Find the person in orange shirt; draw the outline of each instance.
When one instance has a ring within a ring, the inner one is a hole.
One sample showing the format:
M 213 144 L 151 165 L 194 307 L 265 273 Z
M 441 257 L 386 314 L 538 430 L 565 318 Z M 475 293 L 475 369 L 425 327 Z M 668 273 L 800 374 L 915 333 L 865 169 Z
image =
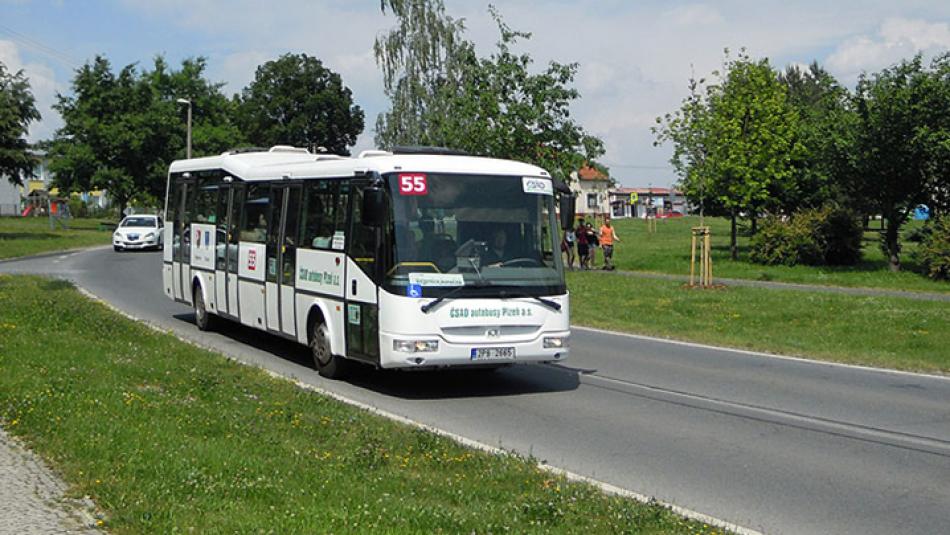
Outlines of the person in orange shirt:
M 612 226 L 609 218 L 605 218 L 604 223 L 599 230 L 599 241 L 603 250 L 604 260 L 603 270 L 614 270 L 615 268 L 612 261 L 614 242 L 619 242 L 621 241 L 615 230 Z

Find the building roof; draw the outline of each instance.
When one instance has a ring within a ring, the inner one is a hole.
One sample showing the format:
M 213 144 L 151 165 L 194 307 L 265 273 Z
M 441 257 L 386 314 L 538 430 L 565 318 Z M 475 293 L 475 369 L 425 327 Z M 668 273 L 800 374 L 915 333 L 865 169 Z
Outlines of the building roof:
M 596 168 L 588 166 L 585 166 L 578 170 L 577 174 L 579 179 L 582 180 L 596 181 L 598 180 L 605 181 L 609 180 L 607 176 Z

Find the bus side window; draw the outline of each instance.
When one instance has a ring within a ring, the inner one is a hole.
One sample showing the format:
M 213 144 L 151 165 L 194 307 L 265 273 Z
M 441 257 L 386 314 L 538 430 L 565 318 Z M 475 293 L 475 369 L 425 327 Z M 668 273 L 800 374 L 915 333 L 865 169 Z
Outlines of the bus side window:
M 247 195 L 243 207 L 240 241 L 264 243 L 267 236 L 267 223 L 269 200 L 269 184 L 250 184 L 247 188 Z
M 216 219 L 215 214 L 217 193 L 218 187 L 216 178 L 212 176 L 208 176 L 200 179 L 197 183 L 194 195 L 194 216 L 192 222 L 206 224 L 211 223 L 215 223 Z
M 305 184 L 301 221 L 299 246 L 304 248 L 325 249 L 340 248 L 339 238 L 334 244 L 334 238 L 345 236 L 346 214 L 346 205 L 348 194 L 348 182 L 339 180 L 321 180 L 309 182 Z
M 300 246 L 307 248 L 329 248 L 331 240 L 330 236 L 324 236 L 328 228 L 327 221 L 332 220 L 333 208 L 332 189 L 334 185 L 325 180 L 309 181 L 305 185 L 303 216 L 303 224 L 301 229 Z
M 378 282 L 377 271 L 376 233 L 377 229 L 372 227 L 364 226 L 361 221 L 363 191 L 355 187 L 351 193 L 351 231 L 349 237 L 349 255 L 370 278 Z

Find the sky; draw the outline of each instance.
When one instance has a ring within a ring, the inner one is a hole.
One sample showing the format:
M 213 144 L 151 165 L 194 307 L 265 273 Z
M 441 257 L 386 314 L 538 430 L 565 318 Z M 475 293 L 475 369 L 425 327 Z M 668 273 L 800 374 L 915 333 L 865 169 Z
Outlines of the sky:
M 862 73 L 872 73 L 921 52 L 927 59 L 950 49 L 950 1 L 736 1 L 702 2 L 594 0 L 493 0 L 508 26 L 533 34 L 515 50 L 531 54 L 539 71 L 550 61 L 579 64 L 575 85 L 582 97 L 572 105 L 572 116 L 589 132 L 605 140 L 606 154 L 599 160 L 610 168 L 613 179 L 625 186 L 668 186 L 677 178 L 669 164 L 670 146 L 655 147 L 651 129 L 657 117 L 677 109 L 686 94 L 690 74 L 706 78 L 723 63 L 723 50 L 745 48 L 753 58 L 767 58 L 777 68 L 817 61 L 851 89 Z M 188 57 L 207 57 L 207 78 L 225 84 L 224 91 L 231 96 L 252 81 L 256 66 L 287 53 L 304 53 L 318 58 L 341 76 L 366 114 L 366 128 L 353 150 L 373 149 L 373 128 L 377 115 L 389 107 L 372 51 L 374 39 L 396 25 L 392 16 L 381 13 L 379 0 L 294 0 L 261 2 L 246 0 L 62 0 L 54 1 L 0 0 L 0 60 L 12 71 L 22 69 L 29 78 L 42 120 L 30 126 L 30 141 L 52 138 L 62 121 L 51 107 L 58 94 L 69 94 L 74 71 L 99 53 L 109 59 L 115 70 L 133 62 L 149 68 L 155 55 L 163 55 L 173 65 Z M 488 2 L 445 0 L 447 14 L 465 20 L 467 36 L 484 56 L 492 52 L 499 34 L 488 12 Z

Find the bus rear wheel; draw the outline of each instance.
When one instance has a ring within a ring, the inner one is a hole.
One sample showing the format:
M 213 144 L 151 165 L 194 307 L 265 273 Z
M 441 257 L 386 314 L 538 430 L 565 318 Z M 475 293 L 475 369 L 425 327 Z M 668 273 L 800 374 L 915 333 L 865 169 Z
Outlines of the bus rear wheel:
M 310 338 L 310 347 L 318 373 L 322 376 L 331 379 L 341 379 L 347 374 L 349 362 L 343 358 L 332 354 L 330 344 L 329 330 L 326 323 L 314 323 L 313 331 Z
M 208 313 L 200 287 L 196 285 L 194 289 L 193 300 L 196 326 L 202 331 L 209 331 L 213 326 L 213 320 L 210 314 Z

